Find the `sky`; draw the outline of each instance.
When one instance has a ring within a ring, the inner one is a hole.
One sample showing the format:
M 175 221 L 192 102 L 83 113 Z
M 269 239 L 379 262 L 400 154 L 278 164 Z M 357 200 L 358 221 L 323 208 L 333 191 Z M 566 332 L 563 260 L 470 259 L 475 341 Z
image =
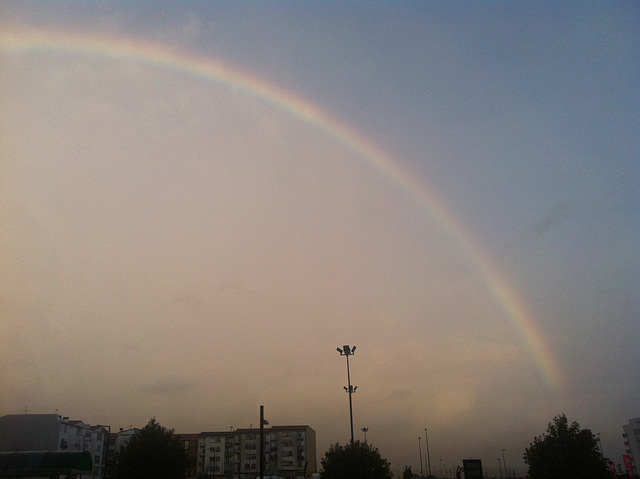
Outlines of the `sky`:
M 640 9 L 636 2 L 162 2 L 59 2 L 1 1 L 0 10 L 0 414 L 53 413 L 113 427 L 144 426 L 151 417 L 183 434 L 259 425 L 259 405 L 272 425 L 309 424 L 316 432 L 318 461 L 331 444 L 350 439 L 346 360 L 335 349 L 356 345 L 350 361 L 355 439 L 366 437 L 390 462 L 393 473 L 408 464 L 419 474 L 427 428 L 432 472 L 461 464 L 463 458 L 482 458 L 486 472 L 496 476 L 503 448 L 507 467 L 524 474 L 523 451 L 559 413 L 600 435 L 604 454 L 620 464 L 624 450 L 621 426 L 640 414 L 640 130 Z

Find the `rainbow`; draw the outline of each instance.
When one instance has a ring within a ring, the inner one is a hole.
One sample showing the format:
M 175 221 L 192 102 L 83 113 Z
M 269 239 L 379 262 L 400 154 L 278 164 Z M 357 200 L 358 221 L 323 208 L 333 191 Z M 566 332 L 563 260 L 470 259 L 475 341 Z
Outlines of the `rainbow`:
M 534 319 L 518 295 L 488 257 L 436 196 L 417 181 L 385 152 L 353 128 L 332 116 L 313 103 L 227 64 L 156 44 L 134 39 L 95 36 L 87 34 L 60 33 L 33 30 L 26 32 L 0 32 L 0 51 L 19 53 L 23 51 L 64 51 L 96 56 L 178 71 L 252 95 L 307 122 L 353 150 L 398 186 L 410 194 L 439 224 L 445 233 L 449 235 L 487 283 L 495 300 L 511 320 L 534 360 L 536 368 L 548 386 L 557 390 L 561 383 L 561 373 L 553 354 L 547 346 L 542 334 L 536 327 Z

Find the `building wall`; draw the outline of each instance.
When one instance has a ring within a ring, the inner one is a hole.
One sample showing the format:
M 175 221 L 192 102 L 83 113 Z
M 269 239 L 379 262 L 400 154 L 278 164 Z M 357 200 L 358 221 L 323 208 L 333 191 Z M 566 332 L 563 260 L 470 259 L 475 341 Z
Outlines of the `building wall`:
M 113 460 L 116 454 L 132 436 L 141 430 L 134 428 L 108 434 L 106 426 L 91 426 L 81 421 L 70 421 L 55 414 L 25 414 L 0 416 L 0 451 L 44 451 L 49 450 L 90 451 L 94 465 L 93 479 L 113 478 Z M 259 429 L 248 428 L 221 432 L 205 432 L 198 434 L 175 434 L 185 448 L 189 459 L 187 478 L 205 477 L 223 479 L 256 479 L 259 475 Z M 273 426 L 264 429 L 264 475 L 286 479 L 310 479 L 312 474 L 317 471 L 315 430 L 306 426 Z
M 116 455 L 128 441 L 132 436 L 141 431 L 137 428 L 126 429 L 120 428 L 119 432 L 111 432 L 109 436 L 107 465 L 106 470 L 106 477 L 109 478 L 114 477 L 115 471 L 115 457 Z
M 629 419 L 629 424 L 623 426 L 624 431 L 623 436 L 627 454 L 631 455 L 636 473 L 639 472 L 640 460 L 640 418 Z
M 174 436 L 179 440 L 186 453 L 187 458 L 186 479 L 192 479 L 196 478 L 198 473 L 197 468 L 199 434 L 175 434 Z
M 7 415 L 0 417 L 0 451 L 6 452 L 19 451 L 58 451 L 61 418 L 56 414 L 21 414 L 19 415 Z
M 275 426 L 270 430 L 271 440 L 271 447 L 272 451 L 270 459 L 270 464 L 278 469 L 280 477 L 284 479 L 298 479 L 309 478 L 316 470 L 316 450 L 315 431 L 311 428 L 307 426 Z M 277 463 L 274 463 L 274 441 L 277 445 Z
M 202 477 L 217 477 L 221 478 L 225 476 L 230 478 L 237 474 L 238 468 L 236 464 L 236 457 L 239 456 L 240 444 L 236 442 L 236 437 L 233 433 L 219 432 L 204 432 L 199 435 L 198 446 L 198 474 Z
M 259 477 L 259 443 L 260 433 L 259 429 L 239 429 L 234 431 L 222 432 L 204 432 L 199 435 L 197 471 L 198 477 L 203 477 L 226 479 L 254 479 Z M 315 431 L 308 426 L 276 426 L 264 429 L 264 477 L 276 476 L 282 479 L 309 479 L 316 470 L 316 452 Z
M 59 450 L 82 451 L 87 451 L 91 454 L 93 466 L 93 478 L 100 478 L 104 477 L 106 468 L 106 462 L 105 451 L 108 447 L 107 440 L 107 430 L 102 426 L 91 426 L 81 421 L 66 421 L 64 417 L 60 426 L 59 441 Z
M 19 451 L 87 451 L 91 454 L 93 465 L 93 479 L 103 479 L 106 465 L 104 455 L 106 444 L 106 430 L 101 426 L 91 426 L 81 421 L 71 421 L 56 414 L 22 414 L 20 415 L 7 415 L 0 417 L 0 450 L 4 452 Z

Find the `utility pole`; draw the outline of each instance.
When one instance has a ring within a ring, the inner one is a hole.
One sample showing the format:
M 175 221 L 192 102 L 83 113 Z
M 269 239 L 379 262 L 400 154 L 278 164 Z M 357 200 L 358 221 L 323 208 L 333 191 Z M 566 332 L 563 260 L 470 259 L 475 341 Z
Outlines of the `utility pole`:
M 263 452 L 264 444 L 264 407 L 262 404 L 260 407 L 260 428 L 259 439 L 260 443 L 259 448 L 259 479 L 264 479 L 264 450 Z

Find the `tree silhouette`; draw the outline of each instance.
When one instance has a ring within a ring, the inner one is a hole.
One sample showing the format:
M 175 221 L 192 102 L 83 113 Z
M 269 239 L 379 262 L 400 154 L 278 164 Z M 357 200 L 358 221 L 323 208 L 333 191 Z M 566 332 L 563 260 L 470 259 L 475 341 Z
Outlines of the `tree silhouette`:
M 381 457 L 378 449 L 365 442 L 356 441 L 343 446 L 338 443 L 331 445 L 321 462 L 322 466 L 320 473 L 320 479 L 391 479 L 390 463 Z
M 610 479 L 607 462 L 599 450 L 596 436 L 588 429 L 581 429 L 577 421 L 569 424 L 566 416 L 563 414 L 554 418 L 552 423 L 549 423 L 546 434 L 536 437 L 524 453 L 524 461 L 529 467 L 529 479 Z
M 130 439 L 116 456 L 116 479 L 184 479 L 187 460 L 186 452 L 177 439 L 173 437 L 173 430 L 169 430 L 160 425 L 153 417 L 146 426 Z

